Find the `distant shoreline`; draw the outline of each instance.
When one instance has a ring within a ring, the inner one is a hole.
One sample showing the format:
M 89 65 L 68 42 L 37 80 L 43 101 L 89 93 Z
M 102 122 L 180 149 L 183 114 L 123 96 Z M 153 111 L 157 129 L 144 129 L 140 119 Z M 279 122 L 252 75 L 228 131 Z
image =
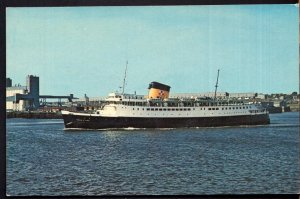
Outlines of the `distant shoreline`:
M 35 119 L 63 119 L 61 113 L 59 112 L 8 112 L 7 111 L 6 116 L 7 119 L 12 118 L 18 118 Z

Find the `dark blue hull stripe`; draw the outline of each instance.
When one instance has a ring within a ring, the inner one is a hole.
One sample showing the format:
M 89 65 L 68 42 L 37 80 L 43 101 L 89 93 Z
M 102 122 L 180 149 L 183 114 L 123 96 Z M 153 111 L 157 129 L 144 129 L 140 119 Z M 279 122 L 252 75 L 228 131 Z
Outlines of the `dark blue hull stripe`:
M 96 129 L 119 128 L 126 128 L 130 127 L 137 128 L 168 128 L 191 127 L 205 127 L 226 126 L 249 125 L 255 125 L 270 124 L 269 114 L 263 114 L 261 115 L 255 115 L 233 116 L 214 117 L 180 118 L 160 118 L 120 117 L 97 117 L 89 116 L 67 115 L 63 115 L 64 123 L 66 128 L 77 128 Z

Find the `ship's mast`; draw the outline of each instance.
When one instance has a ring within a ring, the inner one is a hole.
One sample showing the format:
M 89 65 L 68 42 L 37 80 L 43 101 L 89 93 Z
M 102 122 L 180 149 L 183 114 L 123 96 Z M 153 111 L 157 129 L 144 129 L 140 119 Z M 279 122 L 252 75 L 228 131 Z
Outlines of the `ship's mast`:
M 217 79 L 215 87 L 214 99 L 214 103 L 215 103 L 216 97 L 216 95 L 218 84 L 219 73 L 220 69 L 218 69 Z
M 123 82 L 122 90 L 122 94 L 124 94 L 125 87 L 126 79 L 127 69 L 128 61 L 126 61 L 126 65 L 124 77 Z

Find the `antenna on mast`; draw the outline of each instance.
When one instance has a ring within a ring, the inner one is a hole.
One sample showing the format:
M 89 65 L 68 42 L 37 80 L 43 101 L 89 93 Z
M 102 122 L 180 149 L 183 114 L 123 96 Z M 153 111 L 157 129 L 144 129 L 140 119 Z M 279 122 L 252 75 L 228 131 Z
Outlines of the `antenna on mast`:
M 125 87 L 125 83 L 126 79 L 127 69 L 128 61 L 126 61 L 126 65 L 124 77 L 123 81 L 122 94 L 124 94 Z
M 217 79 L 215 87 L 214 99 L 214 103 L 215 103 L 216 97 L 216 95 L 218 84 L 219 73 L 220 69 L 218 69 Z

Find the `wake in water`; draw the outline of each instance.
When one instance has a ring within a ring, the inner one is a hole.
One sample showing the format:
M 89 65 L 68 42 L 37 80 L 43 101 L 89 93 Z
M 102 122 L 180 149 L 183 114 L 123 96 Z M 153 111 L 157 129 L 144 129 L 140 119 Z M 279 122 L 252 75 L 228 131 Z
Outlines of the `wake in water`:
M 116 130 L 121 131 L 119 130 L 127 131 L 131 131 L 148 130 L 168 130 L 177 129 L 175 128 L 137 128 L 131 127 L 127 127 L 125 128 L 113 128 L 97 129 L 81 128 L 65 128 L 62 130 L 67 131 L 111 131 Z

